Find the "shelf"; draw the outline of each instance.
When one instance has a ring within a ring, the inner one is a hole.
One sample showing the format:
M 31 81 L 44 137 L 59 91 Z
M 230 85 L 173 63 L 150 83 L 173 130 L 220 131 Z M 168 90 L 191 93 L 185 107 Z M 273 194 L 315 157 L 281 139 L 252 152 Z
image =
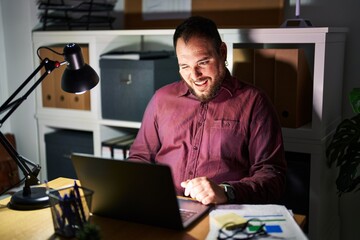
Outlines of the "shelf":
M 341 112 L 344 49 L 347 29 L 343 28 L 313 27 L 315 28 L 277 28 L 255 29 L 220 29 L 220 33 L 223 40 L 227 45 L 227 62 L 233 63 L 233 50 L 240 46 L 251 48 L 266 48 L 270 47 L 283 48 L 299 48 L 305 46 L 310 46 L 310 57 L 308 61 L 311 65 L 312 85 L 311 121 L 303 126 L 296 128 L 282 128 L 286 151 L 309 154 L 310 167 L 309 212 L 309 238 L 314 239 L 324 239 L 333 235 L 325 226 L 335 225 L 337 220 L 336 216 L 330 215 L 337 203 L 334 174 L 326 167 L 325 150 L 326 143 L 341 119 Z M 99 61 L 101 55 L 108 52 L 121 49 L 130 51 L 165 50 L 173 50 L 172 41 L 173 29 L 153 30 L 57 31 L 33 31 L 33 46 L 34 50 L 41 46 L 47 46 L 63 44 L 71 42 L 88 45 L 89 51 L 89 63 L 99 75 L 101 71 Z M 101 142 L 120 135 L 135 131 L 140 127 L 141 123 L 128 121 L 103 119 L 101 105 L 101 88 L 100 84 L 91 91 L 91 110 L 87 111 L 46 108 L 42 107 L 42 101 L 41 90 L 36 89 L 36 98 L 37 106 L 36 113 L 39 129 L 40 155 L 40 164 L 44 169 L 41 178 L 46 180 L 46 163 L 44 135 L 56 129 L 69 129 L 89 131 L 93 133 L 94 151 L 96 155 L 101 155 Z M 233 73 L 233 65 L 229 64 L 228 68 Z M 38 61 L 34 55 L 35 64 Z
M 132 128 L 136 129 L 140 128 L 141 124 L 141 122 L 132 122 L 128 121 L 112 120 L 100 120 L 99 123 L 104 126 L 118 127 L 121 128 Z
M 341 104 L 337 103 L 341 100 L 341 96 L 342 80 L 343 56 L 346 28 L 325 28 L 301 28 L 251 29 L 220 29 L 220 33 L 228 48 L 228 62 L 232 62 L 233 49 L 237 47 L 275 47 L 282 48 L 310 46 L 310 50 L 314 52 L 309 61 L 312 65 L 313 85 L 311 122 L 305 126 L 297 128 L 283 128 L 284 138 L 315 139 L 321 139 L 328 136 L 341 119 Z M 143 50 L 173 50 L 172 41 L 173 29 L 161 29 L 159 30 L 126 30 L 104 31 L 61 31 L 51 32 L 33 31 L 34 48 L 45 45 L 52 45 L 61 43 L 76 42 L 89 45 L 89 63 L 100 74 L 99 56 L 114 49 Z M 119 127 L 137 128 L 141 124 L 127 121 L 103 120 L 101 116 L 101 102 L 100 85 L 91 91 L 91 116 L 98 118 L 98 124 Z M 36 111 L 43 113 L 56 114 L 51 110 L 40 108 Z M 325 100 L 324 96 L 334 96 Z M 232 64 L 227 67 L 232 71 Z

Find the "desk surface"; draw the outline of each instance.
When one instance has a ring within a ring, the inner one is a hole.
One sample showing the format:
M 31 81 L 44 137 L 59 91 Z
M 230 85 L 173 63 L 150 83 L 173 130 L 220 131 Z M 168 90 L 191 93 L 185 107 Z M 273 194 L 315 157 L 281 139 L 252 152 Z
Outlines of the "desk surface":
M 209 217 L 207 216 L 202 219 L 195 225 L 186 231 L 178 231 L 156 227 L 117 220 L 95 216 L 93 216 L 92 221 L 100 227 L 103 239 L 174 239 L 184 239 L 188 240 L 201 239 L 205 239 L 209 230 Z M 40 209 L 41 210 L 21 211 L 12 210 L 7 207 L 10 198 L 6 198 L 0 201 L 0 235 L 2 239 L 54 239 L 54 232 L 50 208 Z M 73 184 L 73 180 L 65 178 L 59 178 L 49 182 L 49 186 L 52 188 L 58 188 L 66 186 L 70 186 Z M 301 226 L 305 223 L 305 217 L 301 215 L 295 215 L 296 222 Z

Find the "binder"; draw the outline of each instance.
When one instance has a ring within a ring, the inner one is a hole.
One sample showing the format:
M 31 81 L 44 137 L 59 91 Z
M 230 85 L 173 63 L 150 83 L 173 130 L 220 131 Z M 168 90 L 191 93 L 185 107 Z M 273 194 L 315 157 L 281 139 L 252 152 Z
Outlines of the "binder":
M 65 66 L 64 65 L 59 67 L 59 69 L 56 69 L 43 80 L 41 84 L 42 88 L 42 97 L 43 107 L 57 107 L 56 104 L 56 90 L 59 86 L 58 80 L 61 79 L 61 75 L 64 70 Z M 40 49 L 40 55 L 44 60 L 44 58 L 48 58 L 52 60 L 56 60 L 60 61 L 61 56 L 57 55 L 50 51 L 46 49 Z M 55 52 L 56 51 L 61 51 L 60 47 L 54 47 Z M 44 74 L 45 70 L 46 69 L 42 69 L 40 74 Z M 59 74 L 60 71 L 60 76 Z
M 132 143 L 134 142 L 135 138 L 133 138 L 123 141 L 116 142 L 113 147 L 113 157 L 114 159 L 123 160 L 127 159 L 129 155 L 129 150 Z
M 113 138 L 110 139 L 102 142 L 102 147 L 101 152 L 102 156 L 108 158 L 112 158 L 114 157 L 114 153 L 113 149 L 115 144 L 119 142 L 127 141 L 130 139 L 134 139 L 136 135 L 132 134 L 127 134 L 129 135 L 125 135 Z
M 254 85 L 263 90 L 268 96 L 271 101 L 274 102 L 275 80 L 275 56 L 277 49 L 254 49 Z
M 311 122 L 312 106 L 312 79 L 304 49 L 277 49 L 275 57 L 275 87 L 274 104 L 278 114 L 282 127 L 297 128 Z
M 248 48 L 234 48 L 233 51 L 233 69 L 232 71 L 234 76 L 241 81 L 246 82 L 252 84 L 254 83 L 254 49 Z

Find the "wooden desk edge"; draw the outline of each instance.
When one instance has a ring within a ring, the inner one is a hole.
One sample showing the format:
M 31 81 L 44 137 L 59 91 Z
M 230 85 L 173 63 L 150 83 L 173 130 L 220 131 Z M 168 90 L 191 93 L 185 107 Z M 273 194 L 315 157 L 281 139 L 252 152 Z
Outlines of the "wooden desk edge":
M 294 214 L 294 218 L 296 222 L 300 227 L 303 231 L 304 230 L 306 222 L 306 216 L 304 215 L 298 214 Z

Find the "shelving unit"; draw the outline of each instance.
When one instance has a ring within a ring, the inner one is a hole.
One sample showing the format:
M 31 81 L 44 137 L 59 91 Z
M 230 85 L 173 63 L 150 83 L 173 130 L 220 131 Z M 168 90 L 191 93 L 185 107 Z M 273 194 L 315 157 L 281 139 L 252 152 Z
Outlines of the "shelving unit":
M 283 128 L 283 133 L 286 151 L 310 154 L 310 178 L 309 201 L 309 239 L 332 239 L 337 237 L 337 199 L 335 185 L 335 173 L 326 166 L 325 153 L 326 143 L 337 125 L 341 119 L 341 111 L 343 62 L 346 28 L 318 28 L 235 29 L 221 29 L 220 33 L 228 48 L 228 62 L 231 63 L 233 59 L 233 48 L 237 45 L 251 46 L 253 44 L 259 44 L 275 46 L 290 45 L 295 46 L 303 44 L 312 46 L 313 52 L 311 61 L 313 70 L 312 115 L 311 123 L 299 128 Z M 100 74 L 99 60 L 100 55 L 115 49 L 121 48 L 134 51 L 145 50 L 173 50 L 172 41 L 173 30 L 107 30 L 105 31 L 59 31 L 47 32 L 37 31 L 33 32 L 33 48 L 35 52 L 38 47 L 65 44 L 72 42 L 88 45 L 89 53 L 89 64 Z M 51 108 L 43 107 L 42 103 L 41 88 L 37 89 L 36 95 L 37 106 L 36 115 L 39 128 L 40 164 L 43 168 L 41 178 L 46 180 L 46 161 L 44 135 L 57 129 L 70 129 L 93 132 L 94 155 L 101 155 L 101 142 L 108 139 L 124 134 L 128 129 L 138 129 L 142 123 L 102 119 L 100 85 L 91 91 L 91 106 L 89 111 Z M 38 64 L 38 59 L 34 55 L 34 63 Z M 229 63 L 229 70 L 232 71 L 232 67 Z

